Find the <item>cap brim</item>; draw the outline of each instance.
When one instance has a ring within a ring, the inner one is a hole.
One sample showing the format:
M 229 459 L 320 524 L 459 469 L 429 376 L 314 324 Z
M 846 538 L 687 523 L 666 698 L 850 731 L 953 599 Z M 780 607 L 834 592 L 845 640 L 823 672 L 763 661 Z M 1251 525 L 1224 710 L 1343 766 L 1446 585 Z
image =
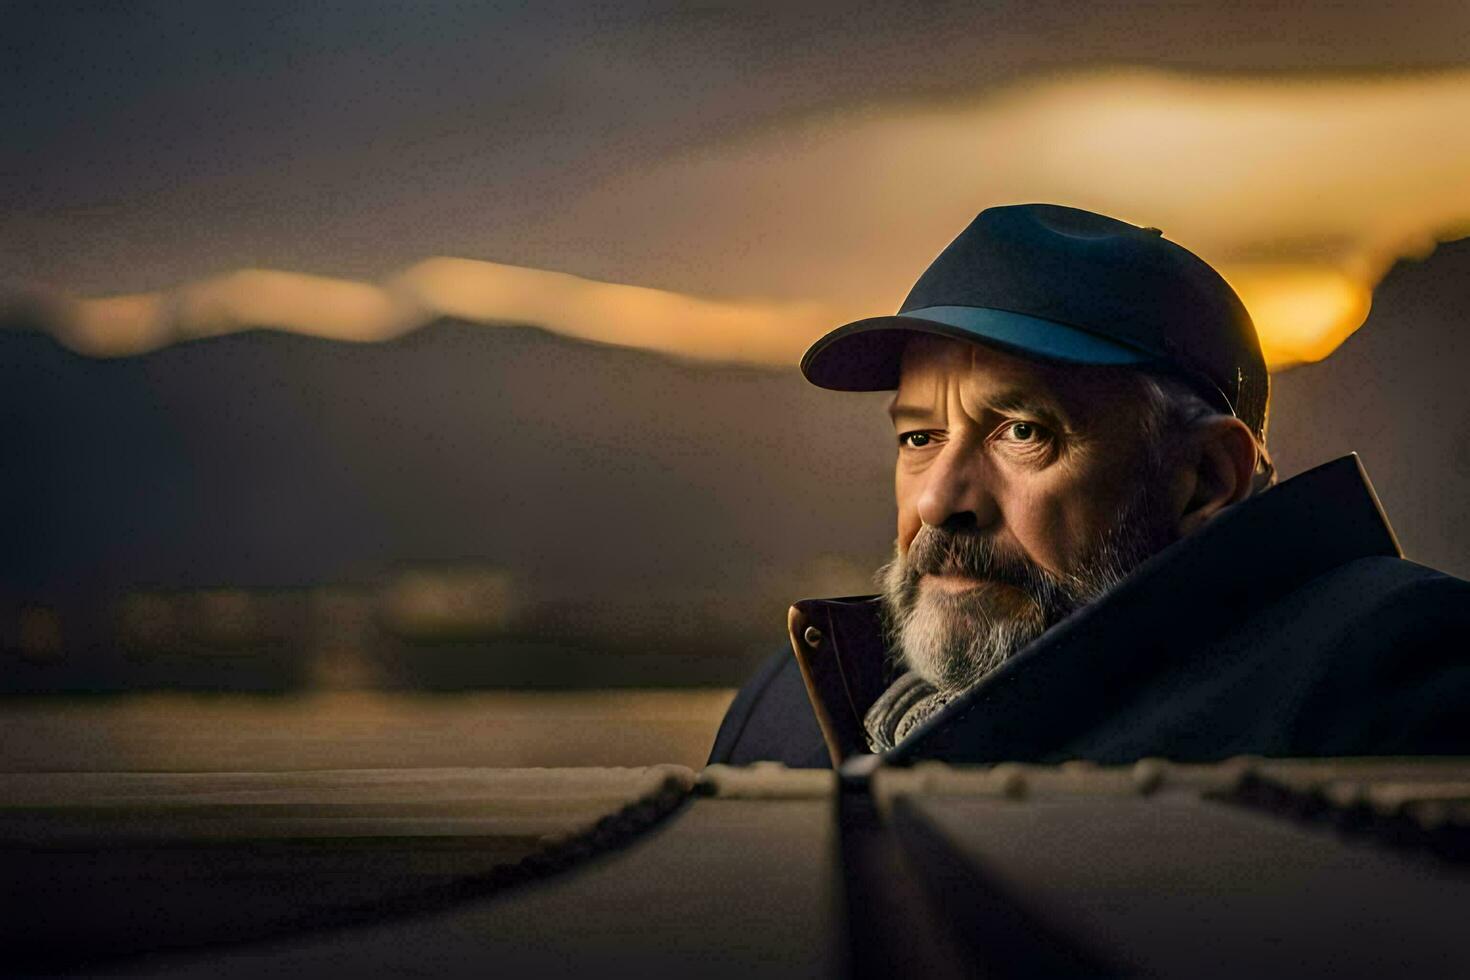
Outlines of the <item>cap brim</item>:
M 835 390 L 872 391 L 896 389 L 899 381 L 899 363 L 906 340 L 916 331 L 986 344 L 1007 353 L 1067 363 L 1109 365 L 1145 363 L 1156 359 L 1147 353 L 1093 333 L 1045 319 L 1007 311 L 972 307 L 927 307 L 898 315 L 867 318 L 838 327 L 815 342 L 805 353 L 799 365 L 804 376 L 816 386 Z

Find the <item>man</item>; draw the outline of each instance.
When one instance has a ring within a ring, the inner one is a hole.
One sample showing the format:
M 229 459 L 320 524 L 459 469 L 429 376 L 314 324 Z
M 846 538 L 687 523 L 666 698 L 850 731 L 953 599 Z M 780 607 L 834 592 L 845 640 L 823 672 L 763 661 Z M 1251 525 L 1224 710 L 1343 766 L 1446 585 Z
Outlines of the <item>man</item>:
M 1073 208 L 1026 204 L 985 210 L 926 270 L 896 315 L 849 323 L 817 341 L 801 361 L 807 379 L 830 390 L 895 390 L 897 540 L 877 597 L 800 601 L 790 612 L 792 655 L 774 658 L 741 690 L 721 726 L 710 761 L 822 766 L 874 751 L 892 760 L 1123 762 L 1151 755 L 1202 762 L 1246 753 L 1275 756 L 1470 753 L 1470 584 L 1405 561 L 1356 456 L 1343 457 L 1276 486 L 1266 444 L 1268 377 L 1252 322 L 1237 296 L 1211 267 L 1158 232 Z

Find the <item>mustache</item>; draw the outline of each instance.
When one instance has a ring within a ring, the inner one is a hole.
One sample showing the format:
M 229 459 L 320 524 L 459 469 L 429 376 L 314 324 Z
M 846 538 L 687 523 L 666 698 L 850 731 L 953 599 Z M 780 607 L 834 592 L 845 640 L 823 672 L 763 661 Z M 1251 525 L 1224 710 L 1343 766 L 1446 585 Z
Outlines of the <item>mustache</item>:
M 1030 591 L 1042 585 L 1055 585 L 1055 577 L 1023 555 L 1000 548 L 991 537 L 982 532 L 924 525 L 909 545 L 905 562 L 910 581 L 915 582 L 924 574 L 957 575 L 999 583 Z

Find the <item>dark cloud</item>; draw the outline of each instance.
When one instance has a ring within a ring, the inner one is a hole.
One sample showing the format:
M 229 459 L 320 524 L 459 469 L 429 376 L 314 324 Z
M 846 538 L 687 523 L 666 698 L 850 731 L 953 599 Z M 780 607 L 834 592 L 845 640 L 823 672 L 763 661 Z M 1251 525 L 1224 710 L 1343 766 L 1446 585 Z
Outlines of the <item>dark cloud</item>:
M 564 265 L 579 243 L 540 230 L 565 197 L 685 147 L 736 137 L 795 115 L 884 102 L 974 97 L 994 84 L 1030 74 L 1101 64 L 1155 65 L 1206 71 L 1360 71 L 1439 67 L 1466 63 L 1470 9 L 1460 2 L 1403 6 L 1280 3 L 1265 5 L 896 4 L 853 10 L 837 4 L 422 4 L 378 2 L 333 4 L 9 4 L 3 71 L 6 182 L 0 183 L 0 257 L 7 275 L 87 292 L 153 287 L 248 264 L 369 277 L 435 252 L 537 265 Z

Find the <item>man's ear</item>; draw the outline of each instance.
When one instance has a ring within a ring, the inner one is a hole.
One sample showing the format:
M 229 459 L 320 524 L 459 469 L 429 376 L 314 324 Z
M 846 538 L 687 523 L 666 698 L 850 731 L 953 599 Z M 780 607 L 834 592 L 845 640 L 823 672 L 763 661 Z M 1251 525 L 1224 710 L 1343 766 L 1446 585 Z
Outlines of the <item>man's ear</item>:
M 1249 429 L 1239 419 L 1228 416 L 1216 416 L 1202 421 L 1191 434 L 1191 447 L 1184 460 L 1186 472 L 1182 474 L 1186 491 L 1177 529 L 1180 537 L 1192 534 L 1230 505 L 1238 502 L 1250 495 L 1257 462 L 1257 448 Z

